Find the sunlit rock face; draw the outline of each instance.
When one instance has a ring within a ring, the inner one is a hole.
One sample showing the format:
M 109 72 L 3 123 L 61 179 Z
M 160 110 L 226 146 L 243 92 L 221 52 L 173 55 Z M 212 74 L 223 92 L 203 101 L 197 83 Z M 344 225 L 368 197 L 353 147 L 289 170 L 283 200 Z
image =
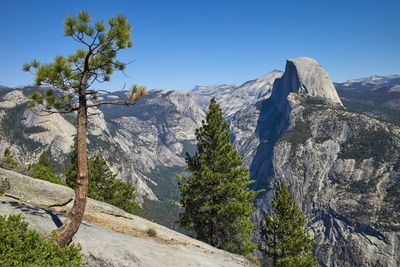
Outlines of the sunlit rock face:
M 265 211 L 270 210 L 270 202 L 275 189 L 279 183 L 286 182 L 306 216 L 309 228 L 316 238 L 316 253 L 322 266 L 398 266 L 400 237 L 398 233 L 400 213 L 399 198 L 400 183 L 398 178 L 400 174 L 400 128 L 364 115 L 352 113 L 344 109 L 331 82 L 323 69 L 313 60 L 301 58 L 288 60 L 285 72 L 281 79 L 277 79 L 270 98 L 261 104 L 258 123 L 256 131 L 260 141 L 250 165 L 251 174 L 256 181 L 256 189 L 267 188 L 267 193 L 258 199 L 259 212 L 256 217 L 262 221 Z
M 135 106 L 108 106 L 100 110 L 89 109 L 88 136 L 88 146 L 90 155 L 101 153 L 110 163 L 114 170 L 118 171 L 120 178 L 135 184 L 141 201 L 145 198 L 155 200 L 159 199 L 148 185 L 157 186 L 157 182 L 153 180 L 151 173 L 160 168 L 181 168 L 185 165 L 184 154 L 194 150 L 195 130 L 200 125 L 206 114 L 189 94 L 175 91 L 160 91 L 152 91 Z M 0 113 L 1 117 L 0 132 L 1 137 L 0 146 L 2 153 L 6 147 L 10 147 L 14 155 L 19 161 L 29 163 L 35 162 L 44 151 L 50 151 L 54 159 L 58 161 L 61 169 L 73 145 L 76 132 L 75 123 L 75 116 L 55 113 L 49 113 L 39 110 L 27 110 L 27 98 L 32 91 L 42 89 L 29 87 L 17 90 L 4 90 L 0 96 Z M 126 97 L 124 92 L 116 92 L 112 99 Z
M 89 154 L 101 153 L 119 173 L 121 179 L 135 184 L 141 201 L 153 200 L 163 204 L 179 195 L 175 173 L 182 172 L 185 165 L 185 153 L 195 153 L 195 131 L 204 119 L 209 100 L 215 96 L 230 123 L 232 134 L 232 141 L 250 170 L 251 178 L 255 180 L 254 188 L 267 190 L 257 200 L 258 211 L 256 217 L 259 222 L 270 208 L 270 202 L 276 187 L 282 181 L 286 182 L 306 216 L 309 230 L 316 236 L 316 253 L 322 266 L 400 266 L 399 222 L 400 170 L 400 131 L 398 126 L 358 113 L 350 112 L 349 105 L 360 99 L 354 96 L 359 85 L 373 96 L 385 94 L 385 105 L 396 108 L 394 99 L 386 96 L 398 96 L 398 77 L 367 79 L 338 84 L 342 92 L 351 92 L 341 99 L 327 73 L 319 63 L 309 58 L 297 58 L 287 60 L 285 72 L 273 71 L 260 78 L 236 85 L 199 86 L 188 92 L 152 90 L 134 106 L 106 106 L 90 118 L 88 142 Z M 75 117 L 57 114 L 46 119 L 26 111 L 26 97 L 34 88 L 0 89 L 0 153 L 4 152 L 5 147 L 10 147 L 16 158 L 23 162 L 34 162 L 44 150 L 49 150 L 61 164 L 65 161 L 73 140 Z M 115 92 L 109 99 L 122 99 L 126 97 L 126 92 Z M 107 100 L 107 95 L 101 95 L 102 99 Z
M 330 103 L 342 105 L 341 101 L 333 84 L 329 76 L 319 63 L 313 59 L 304 57 L 287 60 L 282 88 L 286 92 L 291 92 L 305 94 L 314 97 L 318 97 L 323 99 Z
M 220 105 L 226 117 L 229 118 L 233 117 L 238 112 L 242 112 L 244 111 L 253 105 L 258 101 L 262 99 L 267 99 L 271 93 L 274 81 L 282 76 L 282 72 L 278 70 L 274 70 L 259 78 L 246 82 L 239 86 L 222 84 L 223 85 L 203 86 L 197 86 L 189 92 L 197 101 L 203 109 L 207 109 L 209 101 L 214 96 Z

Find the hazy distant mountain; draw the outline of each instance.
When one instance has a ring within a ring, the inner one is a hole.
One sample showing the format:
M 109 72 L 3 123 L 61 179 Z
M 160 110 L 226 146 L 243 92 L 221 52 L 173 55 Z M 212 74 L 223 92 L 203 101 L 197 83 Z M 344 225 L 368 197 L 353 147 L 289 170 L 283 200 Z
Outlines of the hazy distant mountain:
M 361 89 L 374 90 L 383 87 L 383 86 L 388 87 L 392 87 L 400 84 L 400 75 L 390 75 L 386 76 L 373 76 L 357 79 L 355 79 L 349 80 L 343 83 L 337 83 L 338 86 L 343 89 L 347 89 L 351 90 L 356 89 Z
M 335 85 L 342 100 L 345 106 L 351 111 L 364 113 L 384 120 L 398 124 L 400 124 L 400 75 L 392 75 L 390 76 L 374 76 L 366 78 L 348 81 L 344 83 L 336 83 Z
M 11 90 L 13 89 L 6 86 L 0 85 L 0 90 Z
M 111 106 L 102 108 L 96 116 L 91 116 L 89 138 L 89 154 L 102 153 L 124 180 L 135 184 L 143 202 L 145 216 L 174 228 L 179 208 L 168 203 L 179 196 L 175 174 L 183 170 L 185 152 L 195 152 L 195 129 L 201 125 L 210 98 L 214 95 L 223 108 L 226 118 L 231 122 L 232 140 L 248 166 L 256 187 L 266 189 L 266 193 L 258 199 L 259 216 L 269 209 L 271 195 L 278 181 L 285 181 L 301 206 L 309 221 L 309 227 L 317 237 L 319 259 L 324 266 L 400 266 L 399 221 L 400 169 L 400 127 L 373 118 L 384 118 L 393 122 L 400 121 L 399 113 L 389 113 L 398 108 L 398 76 L 368 78 L 334 85 L 325 71 L 316 61 L 308 58 L 298 58 L 287 61 L 285 72 L 273 71 L 260 78 L 238 85 L 198 86 L 188 92 L 153 90 L 136 105 L 131 107 Z M 75 130 L 74 117 L 55 114 L 43 117 L 26 109 L 26 96 L 38 88 L 26 87 L 12 90 L 0 89 L 0 154 L 8 146 L 19 161 L 24 162 L 34 162 L 44 150 L 49 150 L 61 168 L 71 147 Z M 112 98 L 123 98 L 127 92 L 116 92 Z
M 205 110 L 212 96 L 217 98 L 216 99 L 223 109 L 225 116 L 229 118 L 233 116 L 236 112 L 244 110 L 259 100 L 268 98 L 270 96 L 273 84 L 276 78 L 282 77 L 282 72 L 278 70 L 274 70 L 257 79 L 246 82 L 240 86 L 230 85 L 199 86 L 197 86 L 189 92 Z

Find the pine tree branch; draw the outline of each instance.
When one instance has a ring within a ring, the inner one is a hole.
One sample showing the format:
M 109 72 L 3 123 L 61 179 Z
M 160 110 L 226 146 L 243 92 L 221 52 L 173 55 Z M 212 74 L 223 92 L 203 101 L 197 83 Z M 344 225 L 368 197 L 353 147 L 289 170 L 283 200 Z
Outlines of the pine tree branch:
M 66 111 L 54 110 L 40 109 L 39 111 L 35 110 L 31 111 L 35 114 L 39 116 L 46 117 L 44 116 L 49 116 L 53 114 L 68 114 L 74 112 L 78 110 L 77 106 L 76 108 L 71 108 L 70 110 Z M 41 114 L 42 112 L 46 113 L 48 114 Z
M 137 103 L 137 101 L 133 101 L 128 99 L 124 100 L 108 101 L 106 101 L 97 103 L 86 106 L 89 108 L 98 107 L 106 105 L 122 105 L 131 106 Z

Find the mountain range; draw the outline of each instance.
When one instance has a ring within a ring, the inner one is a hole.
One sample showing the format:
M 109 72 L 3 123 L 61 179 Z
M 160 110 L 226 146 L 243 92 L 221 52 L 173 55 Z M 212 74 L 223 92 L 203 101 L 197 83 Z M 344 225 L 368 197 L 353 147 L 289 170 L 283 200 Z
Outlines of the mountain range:
M 266 189 L 265 193 L 259 196 L 256 203 L 258 209 L 255 219 L 260 222 L 269 209 L 275 187 L 284 180 L 307 217 L 309 230 L 316 236 L 316 253 L 322 266 L 400 266 L 400 260 L 400 112 L 400 77 L 395 75 L 386 77 L 378 76 L 348 81 L 344 83 L 333 83 L 327 73 L 319 63 L 309 58 L 288 59 L 284 71 L 274 70 L 259 78 L 239 85 L 229 85 L 197 86 L 189 92 L 153 90 L 136 104 L 130 107 L 120 106 L 109 106 L 93 112 L 89 124 L 89 154 L 102 153 L 122 179 L 135 185 L 139 193 L 144 216 L 172 228 L 179 227 L 174 223 L 180 209 L 169 202 L 179 197 L 175 173 L 182 172 L 185 164 L 185 154 L 195 152 L 195 131 L 205 117 L 208 101 L 215 96 L 231 126 L 232 141 L 250 170 L 251 178 L 255 180 L 254 189 Z M 75 129 L 73 115 L 47 114 L 27 109 L 27 96 L 40 88 L 29 86 L 17 88 L 0 87 L 0 154 L 9 146 L 16 159 L 22 162 L 35 162 L 43 151 L 49 151 L 56 167 L 60 172 L 73 144 Z M 126 92 L 113 92 L 112 98 L 125 98 Z

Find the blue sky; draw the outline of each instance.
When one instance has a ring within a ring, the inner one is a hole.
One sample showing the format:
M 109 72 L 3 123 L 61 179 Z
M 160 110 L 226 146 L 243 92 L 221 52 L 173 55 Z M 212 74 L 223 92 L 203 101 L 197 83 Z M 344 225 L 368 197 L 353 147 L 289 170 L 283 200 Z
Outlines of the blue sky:
M 47 63 L 57 54 L 69 54 L 77 47 L 73 41 L 63 36 L 63 19 L 68 14 L 75 14 L 80 10 L 88 10 L 94 19 L 106 19 L 120 13 L 125 14 L 134 27 L 133 34 L 134 47 L 121 53 L 120 59 L 127 61 L 135 60 L 127 69 L 128 77 L 118 74 L 113 77 L 110 83 L 100 86 L 105 89 L 120 90 L 125 82 L 129 85 L 134 83 L 146 85 L 150 88 L 177 89 L 189 90 L 195 85 L 204 85 L 224 83 L 241 83 L 258 77 L 274 69 L 283 69 L 287 58 L 302 56 L 313 57 L 323 65 L 334 81 L 340 81 L 372 75 L 400 74 L 400 0 L 394 0 L 309 0 L 276 1 L 228 0 L 139 0 L 115 0 L 111 1 L 93 0 L 56 0 L 1 0 L 0 5 L 1 9 L 0 24 L 2 38 L 0 44 L 0 84 L 10 86 L 32 84 L 33 76 L 21 71 L 22 64 L 35 58 Z

